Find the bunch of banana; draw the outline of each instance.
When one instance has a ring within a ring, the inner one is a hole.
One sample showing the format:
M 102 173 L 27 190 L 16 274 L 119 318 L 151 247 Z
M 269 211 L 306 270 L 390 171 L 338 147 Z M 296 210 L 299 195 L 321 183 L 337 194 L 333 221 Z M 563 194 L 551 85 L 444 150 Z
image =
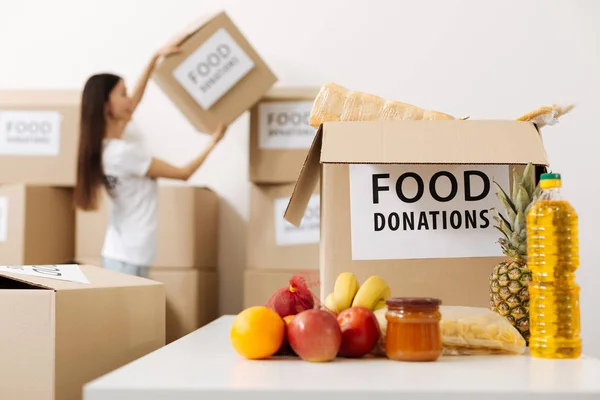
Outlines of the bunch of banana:
M 392 296 L 389 285 L 380 277 L 375 275 L 370 277 L 360 286 L 358 280 L 354 274 L 347 272 L 343 272 L 337 278 L 334 287 L 334 291 L 325 298 L 325 306 L 330 310 L 336 313 L 339 313 L 348 308 L 358 306 L 366 307 L 374 311 L 382 308 L 386 306 L 385 301 Z

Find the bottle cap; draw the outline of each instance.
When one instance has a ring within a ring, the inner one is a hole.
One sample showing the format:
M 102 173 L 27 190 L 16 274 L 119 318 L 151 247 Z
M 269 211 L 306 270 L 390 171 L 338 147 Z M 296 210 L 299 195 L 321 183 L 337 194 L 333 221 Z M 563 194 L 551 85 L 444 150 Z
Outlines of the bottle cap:
M 540 175 L 540 187 L 543 189 L 557 188 L 561 187 L 561 175 L 558 173 L 545 173 Z

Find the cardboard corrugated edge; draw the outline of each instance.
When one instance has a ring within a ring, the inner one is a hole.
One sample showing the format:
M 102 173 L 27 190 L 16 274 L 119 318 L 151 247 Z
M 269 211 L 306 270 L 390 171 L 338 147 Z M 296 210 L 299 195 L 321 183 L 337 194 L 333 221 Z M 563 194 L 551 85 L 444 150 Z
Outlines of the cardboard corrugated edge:
M 385 121 L 363 122 L 326 122 L 319 127 L 300 173 L 284 216 L 286 220 L 295 226 L 299 226 L 313 190 L 320 178 L 320 163 L 332 163 L 355 164 L 359 163 L 428 164 L 447 164 L 492 165 L 498 154 L 507 153 L 496 164 L 521 165 L 531 162 L 535 165 L 548 166 L 548 159 L 537 125 L 528 122 L 512 121 L 497 121 L 469 120 L 467 121 Z M 493 141 L 477 133 L 484 128 L 495 127 L 490 131 L 512 132 L 513 128 L 505 129 L 509 126 L 516 127 L 514 134 L 523 153 L 513 155 L 516 150 L 510 144 L 516 142 L 503 137 L 501 141 Z M 456 150 L 456 139 L 459 132 L 469 144 L 468 148 Z M 433 143 L 440 148 L 436 156 L 424 151 L 424 145 Z M 400 126 L 412 128 L 406 135 L 399 135 L 395 132 Z M 523 138 L 530 134 L 527 144 L 523 145 Z M 454 154 L 448 154 L 449 149 L 455 149 Z M 472 157 L 471 153 L 477 153 L 478 157 Z

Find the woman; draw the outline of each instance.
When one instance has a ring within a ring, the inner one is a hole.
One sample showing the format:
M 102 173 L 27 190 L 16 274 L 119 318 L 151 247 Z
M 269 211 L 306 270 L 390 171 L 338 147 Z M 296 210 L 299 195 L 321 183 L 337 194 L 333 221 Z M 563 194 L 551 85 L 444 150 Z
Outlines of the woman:
M 75 206 L 85 211 L 97 210 L 101 186 L 105 187 L 109 194 L 109 211 L 108 226 L 102 251 L 102 264 L 104 268 L 124 273 L 145 277 L 155 257 L 157 221 L 157 178 L 168 178 L 186 181 L 194 174 L 224 135 L 226 127 L 220 124 L 206 149 L 193 160 L 183 167 L 172 166 L 145 153 L 139 144 L 127 142 L 121 137 L 142 97 L 151 74 L 158 60 L 180 51 L 177 46 L 165 46 L 152 59 L 130 98 L 121 77 L 110 74 L 93 75 L 86 83 L 82 95 L 77 181 L 74 193 Z

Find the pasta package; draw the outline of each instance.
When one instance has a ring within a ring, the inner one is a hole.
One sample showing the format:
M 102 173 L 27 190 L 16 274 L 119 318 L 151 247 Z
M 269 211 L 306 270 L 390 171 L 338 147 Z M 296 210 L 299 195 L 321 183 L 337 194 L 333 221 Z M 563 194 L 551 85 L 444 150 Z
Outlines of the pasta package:
M 455 120 L 454 116 L 433 110 L 425 110 L 413 105 L 397 101 L 387 100 L 371 94 L 350 90 L 333 83 L 329 83 L 322 86 L 314 102 L 310 117 L 310 125 L 315 128 L 319 127 L 323 122 L 344 121 L 368 121 L 391 120 Z
M 562 106 L 555 104 L 548 106 L 544 106 L 540 107 L 535 110 L 523 115 L 516 120 L 521 121 L 526 121 L 535 123 L 539 128 L 548 125 L 553 125 L 558 122 L 558 118 L 568 113 L 574 108 L 573 104 Z
M 517 329 L 505 318 L 487 308 L 455 306 L 441 306 L 440 310 L 442 317 L 440 323 L 444 355 L 506 354 L 523 354 L 526 347 L 526 342 Z

